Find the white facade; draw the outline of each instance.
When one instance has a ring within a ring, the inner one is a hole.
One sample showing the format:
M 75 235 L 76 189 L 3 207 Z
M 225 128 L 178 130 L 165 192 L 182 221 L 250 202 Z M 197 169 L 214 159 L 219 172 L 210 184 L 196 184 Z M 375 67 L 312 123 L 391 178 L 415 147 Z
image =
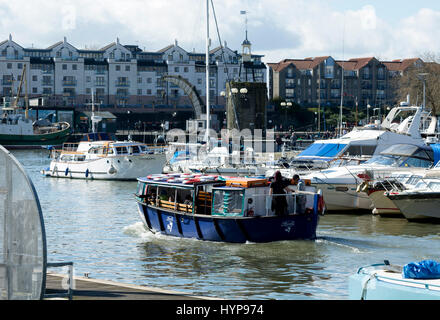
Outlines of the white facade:
M 190 105 L 190 101 L 179 87 L 161 79 L 163 75 L 176 75 L 184 78 L 194 85 L 203 100 L 206 94 L 205 53 L 188 52 L 180 47 L 177 42 L 161 50 L 154 52 L 144 52 L 136 46 L 121 45 L 119 39 L 103 48 L 97 50 L 77 49 L 65 39 L 45 49 L 23 48 L 10 38 L 0 43 L 0 96 L 16 95 L 24 64 L 27 69 L 27 91 L 30 97 L 46 96 L 48 105 L 53 106 L 83 106 L 91 101 L 92 90 L 95 94 L 95 102 L 111 107 L 137 107 L 148 108 L 159 105 L 177 106 Z M 210 86 L 212 106 L 224 105 L 224 99 L 220 94 L 225 88 L 227 79 L 253 82 L 266 82 L 266 67 L 261 61 L 261 56 L 253 56 L 253 61 L 241 64 L 241 55 L 227 47 L 225 42 L 225 46 L 211 50 Z

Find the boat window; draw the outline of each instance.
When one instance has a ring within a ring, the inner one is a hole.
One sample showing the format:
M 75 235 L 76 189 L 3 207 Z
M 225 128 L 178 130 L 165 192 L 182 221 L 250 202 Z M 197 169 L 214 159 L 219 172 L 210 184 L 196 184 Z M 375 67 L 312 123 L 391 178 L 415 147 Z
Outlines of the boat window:
M 314 143 L 301 153 L 297 156 L 297 158 L 304 157 L 309 157 L 313 156 L 320 157 L 334 157 L 338 155 L 347 145 L 347 144 L 318 143 Z
M 243 204 L 244 194 L 242 190 L 214 190 L 214 202 L 213 215 L 228 216 L 243 216 L 242 208 L 243 210 Z
M 411 157 L 409 158 L 403 162 L 401 166 L 410 167 L 419 167 L 428 168 L 432 166 L 432 161 L 416 158 Z
M 428 184 L 423 180 L 421 181 L 419 181 L 414 187 L 414 189 L 421 189 L 426 188 Z
M 440 182 L 431 182 L 428 184 L 428 188 L 432 190 L 433 191 L 440 191 Z
M 77 161 L 85 161 L 86 156 L 84 155 L 75 155 L 74 160 Z
M 401 162 L 401 157 L 397 156 L 387 155 L 376 155 L 378 156 L 373 156 L 372 158 L 365 162 L 365 164 L 370 165 L 386 165 L 396 167 L 397 165 L 398 167 Z
M 122 147 L 116 147 L 116 153 L 119 154 L 127 154 L 128 152 L 127 148 L 124 146 Z
M 129 147 L 130 153 L 131 154 L 136 154 L 140 153 L 140 150 L 138 146 L 134 145 Z
M 376 146 L 360 145 L 350 145 L 344 153 L 344 156 L 372 156 L 374 153 L 376 149 Z
M 412 176 L 404 183 L 411 185 L 415 185 L 421 178 L 421 176 Z

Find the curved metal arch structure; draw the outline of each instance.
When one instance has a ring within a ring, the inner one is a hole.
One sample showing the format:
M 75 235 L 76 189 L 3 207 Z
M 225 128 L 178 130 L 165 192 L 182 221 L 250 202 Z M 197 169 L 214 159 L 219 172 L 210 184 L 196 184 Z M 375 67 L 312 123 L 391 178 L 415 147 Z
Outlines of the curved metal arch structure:
M 19 300 L 42 299 L 44 295 L 47 263 L 46 238 L 42 212 L 36 191 L 32 182 L 21 165 L 11 153 L 0 145 L 0 300 Z
M 172 75 L 166 75 L 162 77 L 162 80 L 173 83 L 183 90 L 185 94 L 189 97 L 194 108 L 195 114 L 196 119 L 201 119 L 201 115 L 204 113 L 203 110 L 207 109 L 205 104 L 200 97 L 194 85 L 192 85 L 189 81 L 184 78 L 180 76 Z

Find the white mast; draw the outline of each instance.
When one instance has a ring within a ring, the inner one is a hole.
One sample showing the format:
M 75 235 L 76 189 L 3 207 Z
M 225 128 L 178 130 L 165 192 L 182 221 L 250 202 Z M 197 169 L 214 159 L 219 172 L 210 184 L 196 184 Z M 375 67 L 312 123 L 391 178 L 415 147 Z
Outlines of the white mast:
M 94 108 L 94 90 L 92 90 L 91 95 L 92 99 L 91 104 L 92 102 L 92 118 L 91 116 L 92 124 L 92 132 L 95 133 L 96 131 L 94 117 L 95 119 Z
M 206 28 L 207 33 L 206 42 L 206 130 L 205 135 L 206 143 L 208 143 L 208 149 L 209 147 L 209 135 L 208 131 L 210 127 L 210 87 L 209 82 L 210 78 L 209 73 L 210 66 L 209 65 L 209 50 L 210 46 L 209 31 L 209 1 L 211 0 L 206 0 Z

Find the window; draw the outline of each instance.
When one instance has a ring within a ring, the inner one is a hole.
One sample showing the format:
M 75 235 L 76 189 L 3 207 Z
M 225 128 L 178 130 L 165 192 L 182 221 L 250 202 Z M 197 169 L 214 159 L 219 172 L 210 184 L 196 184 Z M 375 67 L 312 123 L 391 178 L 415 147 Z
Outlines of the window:
M 86 82 L 90 82 L 91 81 L 91 77 L 90 76 L 86 76 Z
M 147 89 L 147 94 L 150 95 L 152 94 L 152 90 L 151 89 Z
M 141 84 L 142 82 L 142 78 L 140 77 L 138 77 L 138 83 Z
M 77 65 L 75 64 L 72 65 L 72 70 L 77 70 Z
M 17 66 L 18 69 L 22 69 L 22 65 L 23 67 L 22 63 L 18 63 Z
M 142 89 L 138 89 L 137 92 L 138 95 L 142 95 Z
M 86 88 L 86 94 L 91 94 L 91 88 Z
M 184 67 L 184 72 L 187 73 L 188 71 L 188 67 Z
M 125 66 L 125 71 L 130 71 L 130 66 L 128 65 Z
M 38 77 L 35 75 L 32 76 L 32 81 L 38 81 Z
M 67 64 L 63 64 L 62 67 L 63 70 L 67 70 Z
M 12 63 L 7 63 L 7 69 L 12 69 Z
M 152 78 L 147 78 L 147 83 L 152 83 Z
M 179 67 L 175 67 L 174 70 L 175 72 L 179 72 Z
M 38 93 L 38 88 L 34 87 L 32 89 L 32 93 Z
M 121 70 L 120 65 L 116 65 L 115 68 L 116 71 L 120 71 Z

